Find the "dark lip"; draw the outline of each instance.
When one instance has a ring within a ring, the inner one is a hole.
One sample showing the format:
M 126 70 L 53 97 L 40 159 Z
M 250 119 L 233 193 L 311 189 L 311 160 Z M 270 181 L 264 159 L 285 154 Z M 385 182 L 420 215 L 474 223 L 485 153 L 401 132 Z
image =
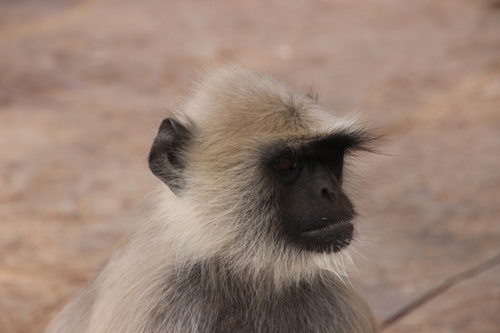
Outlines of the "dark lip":
M 354 225 L 348 221 L 343 221 L 341 222 L 331 223 L 318 228 L 317 228 L 300 233 L 299 237 L 308 249 L 320 252 L 338 252 L 344 249 L 352 242 L 354 235 Z
M 311 229 L 309 229 L 300 233 L 300 236 L 310 238 L 319 238 L 333 236 L 340 237 L 344 236 L 352 238 L 353 225 L 347 220 L 340 221 L 327 223 L 324 223 Z
M 316 234 L 316 230 L 320 234 L 323 232 L 330 230 L 328 229 L 333 229 L 337 228 L 336 225 L 339 225 L 338 228 L 342 228 L 346 224 L 352 224 L 349 222 L 354 219 L 355 215 L 355 211 L 351 211 L 338 216 L 334 219 L 330 219 L 326 217 L 322 217 L 321 219 L 316 220 L 313 227 L 307 229 L 300 232 L 300 235 L 306 236 L 310 234 Z

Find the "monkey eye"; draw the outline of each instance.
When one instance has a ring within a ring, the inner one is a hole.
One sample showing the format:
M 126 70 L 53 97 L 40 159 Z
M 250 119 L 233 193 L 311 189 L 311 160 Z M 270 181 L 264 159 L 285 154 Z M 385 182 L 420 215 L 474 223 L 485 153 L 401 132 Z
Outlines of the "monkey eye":
M 297 162 L 292 156 L 288 155 L 284 155 L 277 158 L 274 162 L 274 168 L 279 172 L 285 174 L 289 173 L 297 169 L 298 168 L 298 164 Z

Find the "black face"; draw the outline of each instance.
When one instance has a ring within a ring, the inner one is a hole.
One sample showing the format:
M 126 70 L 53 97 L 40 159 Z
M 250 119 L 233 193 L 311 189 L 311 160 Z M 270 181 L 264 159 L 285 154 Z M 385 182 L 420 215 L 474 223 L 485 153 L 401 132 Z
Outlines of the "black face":
M 273 155 L 269 163 L 268 167 L 278 189 L 280 212 L 282 223 L 282 229 L 290 240 L 295 244 L 308 251 L 325 252 L 337 252 L 349 245 L 353 237 L 354 228 L 351 221 L 355 216 L 354 206 L 342 190 L 342 174 L 344 155 L 349 146 L 346 144 L 345 137 L 337 135 L 311 143 L 297 149 L 284 148 Z

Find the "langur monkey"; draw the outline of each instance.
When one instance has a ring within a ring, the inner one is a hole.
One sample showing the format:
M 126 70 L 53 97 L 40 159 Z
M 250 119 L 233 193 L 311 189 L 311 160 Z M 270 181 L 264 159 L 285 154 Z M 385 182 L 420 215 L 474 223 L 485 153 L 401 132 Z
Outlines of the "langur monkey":
M 164 183 L 152 214 L 142 224 L 128 245 L 116 254 L 82 294 L 66 307 L 47 330 L 51 333 L 325 333 L 361 333 L 378 331 L 372 312 L 366 302 L 343 277 L 344 260 L 349 260 L 347 248 L 357 234 L 356 211 L 346 192 L 344 158 L 356 152 L 369 150 L 374 137 L 370 132 L 357 126 L 352 118 L 340 118 L 326 112 L 310 94 L 297 91 L 269 75 L 236 66 L 228 66 L 210 71 L 183 106 L 162 122 L 149 154 L 149 168 Z

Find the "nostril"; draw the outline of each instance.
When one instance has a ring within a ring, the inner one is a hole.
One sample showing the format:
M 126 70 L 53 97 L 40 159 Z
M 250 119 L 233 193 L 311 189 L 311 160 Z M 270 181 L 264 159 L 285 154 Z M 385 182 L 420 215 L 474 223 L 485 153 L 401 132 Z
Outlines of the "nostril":
M 329 189 L 323 188 L 321 191 L 321 193 L 322 197 L 326 199 L 331 200 L 332 198 L 330 191 L 327 190 Z
M 332 190 L 327 187 L 323 188 L 322 188 L 320 192 L 322 197 L 327 200 L 331 202 L 334 202 L 340 199 L 337 192 Z

